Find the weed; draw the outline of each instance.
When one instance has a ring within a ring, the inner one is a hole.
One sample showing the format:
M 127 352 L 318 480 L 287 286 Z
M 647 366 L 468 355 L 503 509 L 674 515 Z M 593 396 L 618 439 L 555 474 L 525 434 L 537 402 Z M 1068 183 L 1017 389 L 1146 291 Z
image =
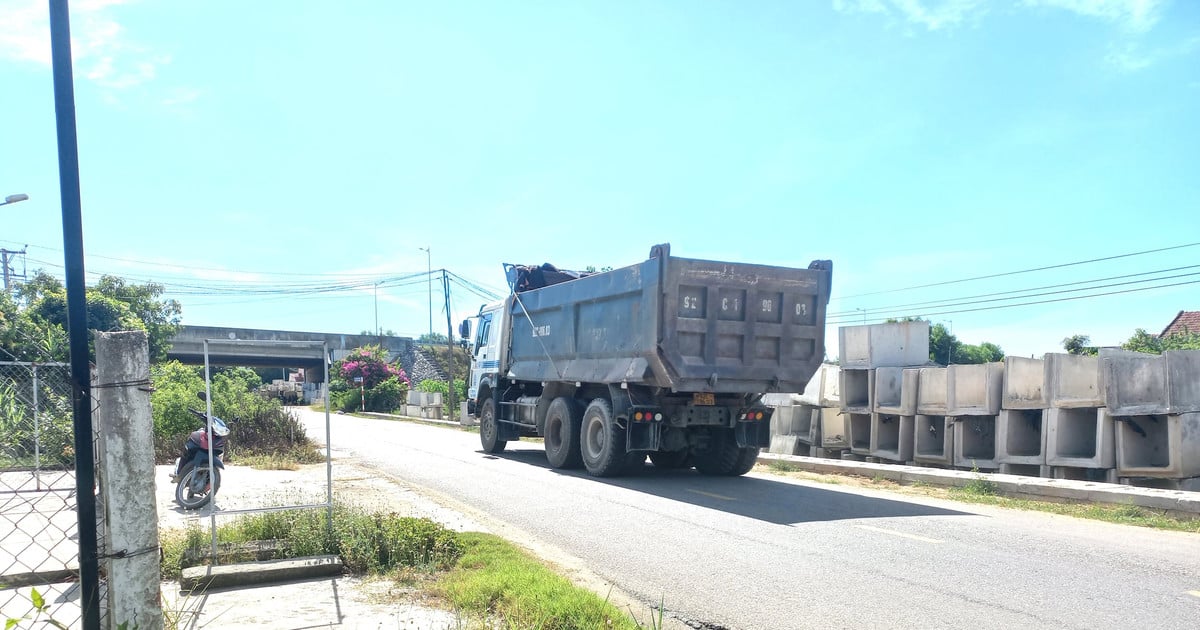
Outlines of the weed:
M 31 588 L 30 601 L 33 617 L 27 615 L 20 618 L 6 617 L 5 629 L 8 630 L 15 628 L 24 621 L 29 621 L 29 627 L 35 627 L 44 624 L 52 626 L 61 630 L 69 630 L 67 625 L 51 617 L 49 613 L 50 604 L 47 603 L 42 595 L 36 588 Z
M 768 466 L 771 471 L 778 472 L 795 472 L 799 469 L 794 465 L 788 462 L 780 460 L 771 460 Z

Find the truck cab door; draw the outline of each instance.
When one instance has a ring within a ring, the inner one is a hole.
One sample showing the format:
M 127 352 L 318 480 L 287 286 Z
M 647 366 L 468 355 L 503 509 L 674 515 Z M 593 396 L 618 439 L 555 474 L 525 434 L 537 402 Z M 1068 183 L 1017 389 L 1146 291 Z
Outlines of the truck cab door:
M 480 383 L 486 374 L 497 370 L 498 364 L 496 355 L 498 350 L 492 331 L 493 313 L 488 312 L 480 315 L 477 321 L 474 339 L 472 344 L 473 352 L 471 368 L 471 377 L 468 390 L 468 398 L 476 401 Z

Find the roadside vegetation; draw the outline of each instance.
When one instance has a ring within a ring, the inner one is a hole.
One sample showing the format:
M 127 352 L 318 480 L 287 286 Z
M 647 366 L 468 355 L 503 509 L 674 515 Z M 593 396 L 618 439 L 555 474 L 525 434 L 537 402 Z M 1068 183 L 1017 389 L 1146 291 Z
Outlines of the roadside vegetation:
M 211 379 L 213 414 L 228 422 L 230 433 L 225 459 L 227 463 L 247 464 L 270 469 L 295 469 L 296 465 L 323 461 L 323 457 L 308 438 L 296 417 L 275 398 L 265 398 L 257 392 L 263 380 L 256 372 L 247 368 L 221 368 L 214 370 Z M 155 460 L 160 463 L 168 463 L 178 456 L 189 433 L 202 426 L 202 422 L 188 412 L 189 408 L 205 411 L 205 402 L 197 395 L 205 389 L 202 367 L 183 365 L 175 360 L 151 365 L 151 373 L 154 389 L 151 398 L 155 437 Z
M 962 487 L 950 488 L 920 483 L 904 484 L 878 477 L 871 478 L 846 475 L 834 475 L 805 472 L 786 462 L 773 462 L 769 465 L 755 467 L 760 471 L 823 484 L 852 486 L 892 492 L 905 495 L 925 497 L 1006 508 L 1041 512 L 1120 524 L 1183 532 L 1200 533 L 1200 519 L 1175 516 L 1161 511 L 1130 505 L 1056 502 L 1005 496 L 1000 494 L 995 484 L 982 477 L 978 477 Z
M 545 630 L 635 629 L 661 627 L 661 617 L 647 627 L 597 594 L 576 586 L 536 558 L 495 535 L 474 532 L 458 533 L 427 519 L 369 512 L 360 508 L 336 504 L 331 535 L 325 509 L 270 513 L 243 517 L 217 528 L 222 563 L 330 554 L 341 557 L 348 573 L 381 576 L 421 591 L 422 596 L 459 615 L 464 628 L 537 628 Z M 184 568 L 210 563 L 208 533 L 197 525 L 185 530 L 168 530 L 162 534 L 162 574 L 165 579 L 179 579 Z

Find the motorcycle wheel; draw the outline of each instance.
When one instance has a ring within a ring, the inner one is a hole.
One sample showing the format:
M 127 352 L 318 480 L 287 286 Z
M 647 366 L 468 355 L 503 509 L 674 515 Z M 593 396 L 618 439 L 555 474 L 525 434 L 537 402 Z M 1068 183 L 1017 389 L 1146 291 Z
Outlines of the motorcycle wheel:
M 212 497 L 220 487 L 221 477 L 219 469 L 213 470 L 212 480 L 209 479 L 209 468 L 192 466 L 185 470 L 180 476 L 176 486 L 175 495 L 176 500 L 184 509 L 191 510 L 197 509 L 209 503 Z

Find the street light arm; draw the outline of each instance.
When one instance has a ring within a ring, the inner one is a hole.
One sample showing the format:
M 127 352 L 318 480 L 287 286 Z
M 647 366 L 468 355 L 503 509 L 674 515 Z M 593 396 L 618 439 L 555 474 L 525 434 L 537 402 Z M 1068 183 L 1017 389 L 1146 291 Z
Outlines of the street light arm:
M 14 194 L 6 196 L 3 201 L 0 205 L 6 205 L 28 200 L 29 196 L 26 194 L 21 193 L 19 194 Z

